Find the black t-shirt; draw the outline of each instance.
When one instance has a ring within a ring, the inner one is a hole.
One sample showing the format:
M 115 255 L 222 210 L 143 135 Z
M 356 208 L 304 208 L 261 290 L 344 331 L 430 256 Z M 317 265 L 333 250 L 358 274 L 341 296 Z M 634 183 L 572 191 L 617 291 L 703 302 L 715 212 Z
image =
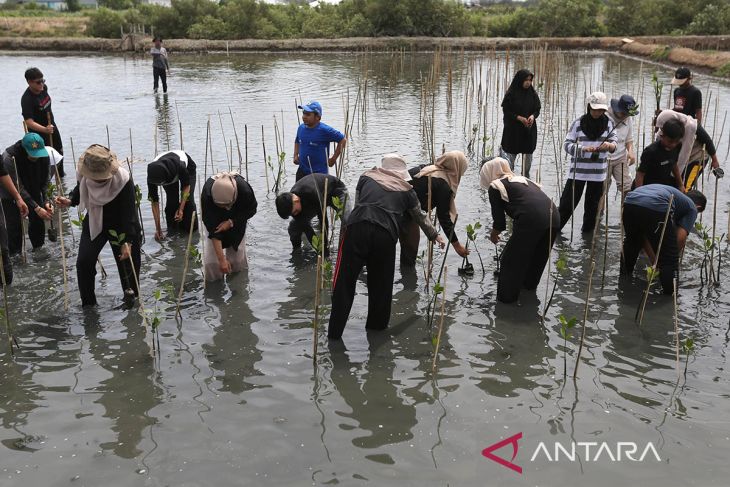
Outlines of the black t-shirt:
M 674 110 L 689 116 L 696 118 L 696 111 L 702 108 L 702 95 L 700 90 L 691 84 L 689 87 L 679 87 L 674 90 Z
M 644 149 L 641 155 L 641 161 L 637 170 L 644 173 L 643 185 L 656 184 L 662 184 L 672 186 L 676 186 L 676 181 L 672 173 L 673 168 L 677 165 L 678 156 L 681 148 L 681 145 L 670 151 L 663 148 L 660 141 L 656 141 Z
M 180 190 L 194 183 L 194 179 L 191 182 L 191 177 L 194 178 L 196 173 L 196 165 L 192 158 L 187 153 L 180 151 L 171 151 L 159 156 L 159 158 L 148 165 L 161 166 L 163 172 L 168 176 L 162 186 L 166 186 L 179 183 Z M 150 183 L 148 177 L 148 199 L 152 202 L 159 202 L 159 196 L 158 185 Z M 185 161 L 180 157 L 184 155 Z
M 21 104 L 23 120 L 31 119 L 44 127 L 48 125 L 47 113 L 51 113 L 51 123 L 55 126 L 55 122 L 53 118 L 51 98 L 48 93 L 47 86 L 44 86 L 43 91 L 37 95 L 31 92 L 30 88 L 26 89 L 21 98 Z

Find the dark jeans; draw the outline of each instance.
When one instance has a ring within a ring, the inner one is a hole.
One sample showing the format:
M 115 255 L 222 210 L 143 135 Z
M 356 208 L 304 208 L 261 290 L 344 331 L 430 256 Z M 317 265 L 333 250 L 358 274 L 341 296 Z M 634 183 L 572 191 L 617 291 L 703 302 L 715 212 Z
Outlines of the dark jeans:
M 341 338 L 350 313 L 355 294 L 357 281 L 363 266 L 367 266 L 368 312 L 366 324 L 367 329 L 383 330 L 388 326 L 391 308 L 395 265 L 395 242 L 387 230 L 380 226 L 369 222 L 358 222 L 346 227 L 344 236 L 340 244 L 339 253 L 333 279 L 332 308 L 329 323 L 328 338 L 333 339 Z
M 516 225 L 513 232 L 502 253 L 500 263 L 500 271 L 498 279 L 497 298 L 500 302 L 509 303 L 517 301 L 521 289 L 533 290 L 537 288 L 550 254 L 550 250 L 559 232 L 557 218 L 554 218 L 554 228 L 546 230 L 535 230 L 531 228 L 521 228 Z
M 2 203 L 8 238 L 8 248 L 11 255 L 16 254 L 21 252 L 23 239 L 22 224 L 19 210 L 13 200 L 3 199 Z M 28 228 L 28 235 L 34 249 L 41 247 L 45 241 L 45 222 L 31 209 L 29 209 L 28 219 L 29 223 Z
M 582 196 L 584 188 L 586 188 L 586 197 L 584 203 L 584 212 L 582 230 L 584 232 L 590 232 L 594 230 L 596 220 L 598 212 L 598 208 L 603 192 L 604 181 L 584 181 L 571 179 L 567 179 L 559 204 L 559 212 L 561 220 L 560 226 L 561 230 L 568 222 L 574 210 L 577 206 Z M 573 184 L 575 187 L 573 191 Z
M 175 215 L 180 203 L 180 186 L 178 182 L 162 187 L 166 195 L 166 200 L 164 210 L 168 231 L 179 231 L 187 234 L 190 228 L 193 212 L 198 210 L 194 199 L 196 180 L 196 175 L 194 171 L 190 173 L 190 195 L 185 205 L 183 213 L 183 218 L 181 222 L 175 221 Z M 197 218 L 193 224 L 193 228 L 195 232 L 198 227 Z
M 623 246 L 621 269 L 621 273 L 628 275 L 632 274 L 639 254 L 643 247 L 643 242 L 647 239 L 655 253 L 658 247 L 661 236 L 665 213 L 630 204 L 624 206 L 623 216 L 625 236 Z M 678 275 L 679 251 L 677 241 L 677 234 L 675 225 L 670 217 L 667 225 L 658 259 L 659 280 L 662 285 L 664 294 L 673 294 L 673 278 Z
M 161 78 L 163 89 L 163 93 L 167 93 L 166 73 L 166 69 L 162 68 L 153 67 L 153 77 L 154 81 L 153 86 L 154 90 L 157 91 L 159 84 L 158 82 Z
M 84 219 L 76 265 L 78 285 L 82 301 L 82 306 L 96 305 L 95 284 L 96 266 L 98 257 L 104 246 L 108 241 L 108 232 L 104 230 L 93 240 L 91 240 L 88 219 Z M 113 255 L 117 264 L 122 290 L 132 289 L 136 295 L 140 294 L 130 264 L 130 259 L 120 260 L 120 247 L 112 245 Z M 132 244 L 131 259 L 134 264 L 137 276 L 139 276 L 141 262 L 140 239 L 138 236 L 128 242 Z

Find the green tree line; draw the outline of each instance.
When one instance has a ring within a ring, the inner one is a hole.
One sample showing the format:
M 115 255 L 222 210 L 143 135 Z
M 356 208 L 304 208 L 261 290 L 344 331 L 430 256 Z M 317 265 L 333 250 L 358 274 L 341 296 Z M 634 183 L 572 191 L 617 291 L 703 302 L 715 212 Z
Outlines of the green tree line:
M 338 5 L 323 4 L 312 8 L 305 3 L 270 4 L 255 0 L 172 0 L 172 7 L 144 4 L 136 0 L 100 0 L 101 9 L 89 12 L 88 34 L 97 37 L 118 37 L 120 29 L 136 24 L 153 25 L 155 33 L 165 38 L 230 39 L 257 38 L 266 39 L 363 37 L 399 35 L 449 37 L 472 36 L 538 37 L 608 36 L 683 34 L 708 35 L 730 33 L 730 0 L 538 0 L 522 4 L 506 3 L 470 9 L 455 0 L 344 0 Z

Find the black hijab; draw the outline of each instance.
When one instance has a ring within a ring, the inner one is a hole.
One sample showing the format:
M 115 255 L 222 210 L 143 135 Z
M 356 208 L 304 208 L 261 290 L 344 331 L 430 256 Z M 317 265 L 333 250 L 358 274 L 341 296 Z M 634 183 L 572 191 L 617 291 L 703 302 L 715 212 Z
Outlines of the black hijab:
M 528 77 L 532 77 L 534 80 L 534 74 L 526 69 L 520 69 L 515 75 L 506 93 L 535 92 L 534 88 L 532 85 L 527 89 L 523 88 L 523 83 Z
M 582 131 L 587 137 L 589 140 L 596 141 L 607 129 L 609 120 L 605 112 L 597 119 L 593 118 L 590 112 L 590 107 L 588 104 L 586 114 L 583 115 L 580 120 L 580 127 Z

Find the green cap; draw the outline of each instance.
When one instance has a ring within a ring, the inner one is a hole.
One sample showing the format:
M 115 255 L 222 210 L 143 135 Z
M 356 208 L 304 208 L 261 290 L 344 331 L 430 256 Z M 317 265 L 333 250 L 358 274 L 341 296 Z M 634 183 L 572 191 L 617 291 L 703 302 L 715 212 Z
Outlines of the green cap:
M 45 147 L 45 143 L 42 137 L 38 133 L 28 132 L 23 138 L 21 143 L 23 147 L 30 157 L 37 158 L 48 157 L 48 153 Z

